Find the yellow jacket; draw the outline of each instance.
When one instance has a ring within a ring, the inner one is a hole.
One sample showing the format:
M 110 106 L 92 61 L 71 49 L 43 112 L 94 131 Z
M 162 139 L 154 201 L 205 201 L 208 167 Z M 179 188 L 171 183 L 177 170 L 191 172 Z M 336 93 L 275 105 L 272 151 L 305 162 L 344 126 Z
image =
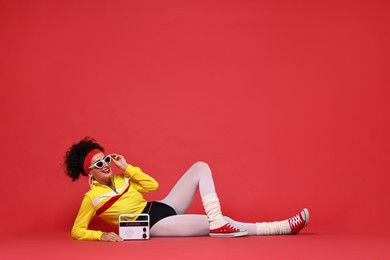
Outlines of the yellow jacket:
M 113 197 L 118 196 L 115 202 L 98 216 L 106 222 L 114 226 L 118 226 L 118 220 L 119 214 L 125 213 L 138 214 L 142 212 L 147 203 L 141 192 L 147 192 L 156 190 L 159 187 L 157 181 L 148 175 L 142 172 L 140 168 L 129 165 L 123 174 L 118 174 L 113 176 L 113 181 L 116 188 L 116 192 L 109 187 L 98 182 L 94 181 L 89 191 L 85 193 L 79 211 L 72 228 L 72 238 L 80 240 L 100 240 L 103 233 L 102 231 L 89 230 L 88 227 L 90 222 L 97 212 L 102 211 L 102 206 Z M 110 203 L 109 203 L 103 208 L 107 207 Z

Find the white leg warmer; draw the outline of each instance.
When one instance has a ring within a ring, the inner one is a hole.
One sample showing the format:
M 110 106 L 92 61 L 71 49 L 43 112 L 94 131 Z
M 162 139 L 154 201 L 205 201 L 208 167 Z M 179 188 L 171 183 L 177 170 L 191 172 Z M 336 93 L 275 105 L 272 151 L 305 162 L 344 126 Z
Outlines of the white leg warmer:
M 208 217 L 210 225 L 210 229 L 215 229 L 221 227 L 226 224 L 228 223 L 224 218 L 222 214 L 220 203 L 216 193 L 210 193 L 202 198 L 203 205 L 206 213 Z
M 263 236 L 270 235 L 284 235 L 291 234 L 291 229 L 288 220 L 283 220 L 285 221 L 268 222 L 256 223 L 257 235 L 265 235 Z

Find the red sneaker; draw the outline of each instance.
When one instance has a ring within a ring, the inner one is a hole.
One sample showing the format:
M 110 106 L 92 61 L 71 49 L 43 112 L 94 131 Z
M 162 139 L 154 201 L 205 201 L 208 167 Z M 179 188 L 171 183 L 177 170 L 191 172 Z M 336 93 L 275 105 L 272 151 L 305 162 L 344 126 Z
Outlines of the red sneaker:
M 309 222 L 309 213 L 308 209 L 304 208 L 302 211 L 293 217 L 288 219 L 291 230 L 291 234 L 298 234 Z
M 219 228 L 210 230 L 210 234 L 209 232 L 210 237 L 239 237 L 248 235 L 248 231 L 238 229 L 232 226 L 229 223 Z

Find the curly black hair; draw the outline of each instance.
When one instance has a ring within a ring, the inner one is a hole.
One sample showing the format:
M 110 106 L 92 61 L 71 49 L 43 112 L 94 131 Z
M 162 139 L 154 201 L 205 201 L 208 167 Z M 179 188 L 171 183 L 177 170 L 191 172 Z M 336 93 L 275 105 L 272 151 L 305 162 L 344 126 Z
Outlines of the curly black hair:
M 94 149 L 98 149 L 104 152 L 104 148 L 100 145 L 93 139 L 90 137 L 86 137 L 79 142 L 72 145 L 65 154 L 64 159 L 65 173 L 74 181 L 79 179 L 80 175 L 87 176 L 83 169 L 83 164 L 86 157 L 88 153 Z

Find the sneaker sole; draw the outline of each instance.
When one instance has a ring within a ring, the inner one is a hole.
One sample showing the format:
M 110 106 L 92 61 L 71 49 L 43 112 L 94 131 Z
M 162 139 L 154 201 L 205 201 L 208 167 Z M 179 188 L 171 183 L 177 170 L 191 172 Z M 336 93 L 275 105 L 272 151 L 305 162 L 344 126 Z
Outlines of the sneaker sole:
M 229 233 L 209 233 L 210 237 L 217 238 L 230 238 L 246 236 L 248 235 L 248 231 L 239 231 L 241 232 Z

